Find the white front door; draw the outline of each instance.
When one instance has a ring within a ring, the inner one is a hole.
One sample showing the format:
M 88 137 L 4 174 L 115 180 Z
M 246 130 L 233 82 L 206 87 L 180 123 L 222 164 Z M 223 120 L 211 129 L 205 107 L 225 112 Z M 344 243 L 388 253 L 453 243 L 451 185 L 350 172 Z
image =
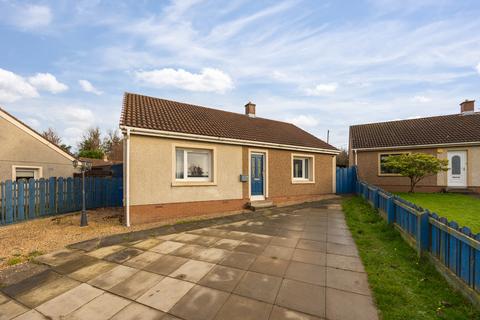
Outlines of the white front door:
M 467 187 L 467 151 L 449 151 L 448 154 L 449 165 L 448 176 L 448 187 Z

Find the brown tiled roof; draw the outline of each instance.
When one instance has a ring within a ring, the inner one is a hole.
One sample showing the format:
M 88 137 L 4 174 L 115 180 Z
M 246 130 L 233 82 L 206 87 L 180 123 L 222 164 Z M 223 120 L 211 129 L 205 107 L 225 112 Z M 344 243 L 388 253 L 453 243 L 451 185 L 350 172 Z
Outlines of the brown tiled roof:
M 389 147 L 419 145 L 431 145 L 453 143 L 480 142 L 480 112 L 459 114 L 395 121 L 350 126 L 350 143 L 352 149 Z
M 125 93 L 120 125 L 141 128 L 216 137 L 280 144 L 316 148 L 337 150 L 332 146 L 290 123 L 271 120 L 257 117 L 253 118 L 242 114 L 230 112 L 162 99 L 129 93 Z

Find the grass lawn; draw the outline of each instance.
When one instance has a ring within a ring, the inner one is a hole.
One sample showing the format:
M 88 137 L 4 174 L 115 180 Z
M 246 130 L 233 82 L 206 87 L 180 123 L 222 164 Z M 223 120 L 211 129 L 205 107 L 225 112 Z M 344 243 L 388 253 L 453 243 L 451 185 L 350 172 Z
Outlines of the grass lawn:
M 459 194 L 443 193 L 398 193 L 401 197 L 424 208 L 436 213 L 440 216 L 446 217 L 450 221 L 454 221 L 458 223 L 460 227 L 465 226 L 469 227 L 474 233 L 480 232 L 480 198 L 476 198 L 472 196 Z
M 368 279 L 383 320 L 398 319 L 480 319 L 480 312 L 462 296 L 451 288 L 430 262 L 424 258 L 418 259 L 415 250 L 409 247 L 394 228 L 387 225 L 381 217 L 360 197 L 344 198 L 342 205 L 346 219 L 356 243 L 368 275 Z

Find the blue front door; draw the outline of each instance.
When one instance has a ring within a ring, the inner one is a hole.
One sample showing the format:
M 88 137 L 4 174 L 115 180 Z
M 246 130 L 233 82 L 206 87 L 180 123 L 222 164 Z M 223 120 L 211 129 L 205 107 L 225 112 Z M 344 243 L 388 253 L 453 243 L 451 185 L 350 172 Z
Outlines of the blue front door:
M 251 175 L 250 173 L 251 179 L 251 196 L 260 196 L 264 195 L 264 154 L 252 154 L 251 157 Z

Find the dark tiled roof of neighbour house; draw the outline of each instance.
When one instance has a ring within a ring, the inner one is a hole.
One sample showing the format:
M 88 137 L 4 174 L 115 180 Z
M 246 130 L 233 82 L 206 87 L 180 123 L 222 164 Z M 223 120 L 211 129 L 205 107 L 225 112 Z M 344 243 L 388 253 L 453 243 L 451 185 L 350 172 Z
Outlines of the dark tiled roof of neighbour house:
M 324 149 L 337 150 L 332 146 L 290 123 L 276 121 L 258 117 L 250 117 L 246 115 L 209 108 L 131 93 L 125 93 L 120 125 L 139 128 L 216 137 L 297 146 Z
M 350 126 L 350 143 L 352 149 L 373 148 L 426 145 L 437 145 L 455 143 L 463 143 L 480 142 L 480 112 L 458 114 L 394 121 Z

